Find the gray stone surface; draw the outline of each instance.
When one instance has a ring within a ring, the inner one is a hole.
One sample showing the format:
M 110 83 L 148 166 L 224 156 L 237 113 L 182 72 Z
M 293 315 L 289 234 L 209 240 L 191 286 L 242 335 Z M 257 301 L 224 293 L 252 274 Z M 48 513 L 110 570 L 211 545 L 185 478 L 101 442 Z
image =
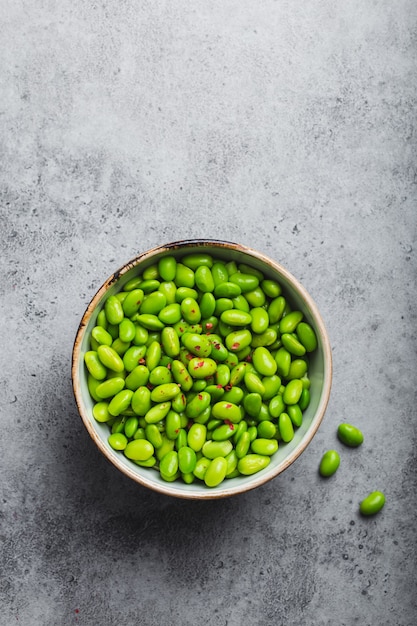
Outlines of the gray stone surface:
M 34 626 L 192 625 L 409 626 L 416 623 L 416 251 L 416 58 L 417 6 L 414 0 L 288 1 L 176 2 L 5 0 L 0 3 L 1 279 L 2 346 L 0 351 L 1 419 L 1 555 L 0 624 Z M 78 416 L 71 390 L 70 357 L 79 319 L 96 290 L 113 271 L 141 251 L 169 241 L 198 236 L 242 242 L 269 255 L 286 266 L 314 296 L 329 329 L 334 355 L 334 381 L 331 400 L 322 427 L 306 452 L 280 477 L 247 495 L 204 503 L 179 501 L 144 490 L 114 470 L 96 450 Z M 366 433 L 361 449 L 344 450 L 334 436 L 340 420 L 355 422 Z M 383 489 L 388 500 L 383 511 L 371 520 L 358 516 L 358 502 L 372 489 Z M 343 454 L 340 470 L 330 481 L 320 480 L 316 471 L 323 451 L 334 446 Z

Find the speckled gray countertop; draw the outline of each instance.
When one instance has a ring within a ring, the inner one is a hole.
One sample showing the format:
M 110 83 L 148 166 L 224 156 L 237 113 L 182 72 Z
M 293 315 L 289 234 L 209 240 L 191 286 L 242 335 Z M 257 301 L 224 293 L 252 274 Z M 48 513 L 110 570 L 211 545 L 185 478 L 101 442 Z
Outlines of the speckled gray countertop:
M 1 317 L 0 386 L 1 541 L 0 620 L 1 626 L 196 626 L 284 625 L 289 626 L 413 626 L 416 622 L 416 237 L 416 100 L 417 4 L 412 0 L 338 1 L 322 0 L 151 2 L 108 0 L 102 2 L 5 0 L 1 5 L 0 126 L 1 154 Z M 333 392 L 322 427 L 307 450 L 286 472 L 260 489 L 228 500 L 200 503 L 172 499 L 143 489 L 116 471 L 96 450 L 77 413 L 71 389 L 70 366 L 72 345 L 80 317 L 99 286 L 114 270 L 139 253 L 171 240 L 204 237 L 241 242 L 274 258 L 298 278 L 316 300 L 330 333 L 334 362 Z M 340 421 L 351 421 L 362 428 L 366 442 L 356 450 L 343 449 L 335 435 Z M 358 502 L 372 489 L 384 490 L 387 500 L 384 510 L 369 520 L 358 516 Z M 319 479 L 317 468 L 323 451 L 334 446 L 342 453 L 341 468 L 331 480 Z

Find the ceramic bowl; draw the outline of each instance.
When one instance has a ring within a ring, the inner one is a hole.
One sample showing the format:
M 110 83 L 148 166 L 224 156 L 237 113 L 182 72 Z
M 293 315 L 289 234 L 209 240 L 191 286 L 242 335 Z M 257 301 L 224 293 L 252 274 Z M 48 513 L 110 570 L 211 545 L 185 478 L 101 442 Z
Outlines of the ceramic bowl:
M 292 464 L 305 451 L 318 429 L 323 419 L 330 395 L 332 376 L 332 355 L 328 336 L 323 320 L 315 303 L 307 291 L 289 271 L 274 260 L 255 250 L 240 244 L 214 240 L 186 240 L 170 243 L 144 252 L 113 273 L 95 294 L 82 317 L 74 343 L 72 359 L 72 379 L 74 395 L 81 418 L 94 443 L 113 466 L 141 485 L 162 494 L 187 499 L 216 499 L 240 494 L 258 487 L 275 478 Z M 198 480 L 191 484 L 186 484 L 180 479 L 174 482 L 165 482 L 154 469 L 140 467 L 125 457 L 123 453 L 114 450 L 108 445 L 109 428 L 106 424 L 97 422 L 92 415 L 93 401 L 88 390 L 84 354 L 90 348 L 89 339 L 91 331 L 96 323 L 97 316 L 107 297 L 120 291 L 131 278 L 140 274 L 145 268 L 156 263 L 165 255 L 174 255 L 177 259 L 192 252 L 204 252 L 226 261 L 249 264 L 263 273 L 265 277 L 278 281 L 285 296 L 293 309 L 301 310 L 304 314 L 304 319 L 314 327 L 318 340 L 318 347 L 309 357 L 309 377 L 311 381 L 311 402 L 304 412 L 302 425 L 295 431 L 295 437 L 288 443 L 279 446 L 268 467 L 253 475 L 226 479 L 218 487 L 210 488 Z

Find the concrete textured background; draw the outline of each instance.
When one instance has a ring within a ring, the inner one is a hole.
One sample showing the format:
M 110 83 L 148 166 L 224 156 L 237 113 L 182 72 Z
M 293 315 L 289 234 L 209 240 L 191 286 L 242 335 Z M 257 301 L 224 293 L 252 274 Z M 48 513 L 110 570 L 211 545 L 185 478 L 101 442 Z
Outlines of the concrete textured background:
M 332 1 L 158 1 L 4 0 L 0 1 L 1 279 L 2 344 L 0 353 L 1 463 L 1 552 L 0 625 L 36 626 L 184 625 L 409 626 L 416 623 L 416 296 L 417 152 L 416 135 L 417 5 L 414 0 Z M 330 333 L 334 358 L 334 380 L 331 400 L 322 427 L 305 453 L 280 477 L 248 495 L 204 503 L 180 501 L 149 492 L 121 475 L 97 452 L 77 414 L 71 388 L 70 357 L 79 319 L 96 290 L 113 271 L 140 252 L 169 241 L 200 236 L 241 242 L 274 257 L 303 282 L 318 304 Z M 359 425 L 365 434 L 365 444 L 357 450 L 342 449 L 334 434 L 342 419 Z M 378 516 L 365 520 L 358 515 L 358 502 L 372 489 L 384 490 L 388 503 Z M 332 480 L 321 480 L 316 471 L 323 451 L 334 446 L 342 453 L 342 465 Z

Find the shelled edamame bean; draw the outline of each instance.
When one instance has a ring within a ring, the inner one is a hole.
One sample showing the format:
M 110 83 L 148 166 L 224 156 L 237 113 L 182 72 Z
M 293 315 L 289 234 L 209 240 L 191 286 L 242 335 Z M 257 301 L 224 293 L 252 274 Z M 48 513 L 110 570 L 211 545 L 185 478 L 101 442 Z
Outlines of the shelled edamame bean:
M 266 468 L 279 447 L 288 445 L 303 422 L 303 414 L 310 401 L 309 356 L 317 347 L 316 332 L 301 311 L 292 309 L 279 283 L 247 264 L 223 260 L 200 251 L 177 258 L 168 254 L 124 284 L 120 292 L 108 297 L 98 314 L 85 361 L 94 419 L 109 426 L 108 445 L 135 464 L 159 472 L 162 479 L 168 482 L 180 480 L 188 484 L 196 481 L 214 489 L 226 479 L 253 474 Z

